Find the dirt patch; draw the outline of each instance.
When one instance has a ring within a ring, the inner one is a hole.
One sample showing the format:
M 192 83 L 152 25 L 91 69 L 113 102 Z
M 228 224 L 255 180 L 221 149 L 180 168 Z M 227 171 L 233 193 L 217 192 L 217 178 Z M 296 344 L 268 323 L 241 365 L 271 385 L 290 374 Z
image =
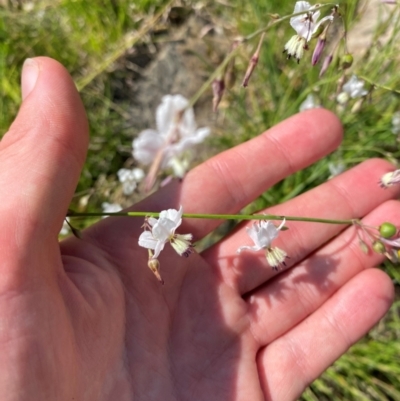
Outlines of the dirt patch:
M 178 23 L 171 23 L 166 30 L 160 33 L 156 33 L 150 38 L 149 43 L 135 48 L 117 63 L 113 76 L 114 102 L 131 102 L 129 125 L 133 136 L 145 128 L 155 127 L 155 109 L 160 103 L 162 97 L 167 94 L 181 94 L 187 98 L 193 96 L 222 60 L 229 48 L 229 40 L 214 28 L 208 16 L 190 12 Z M 196 119 L 199 126 L 209 125 L 215 118 L 212 112 L 212 96 L 210 88 L 200 99 L 195 106 Z

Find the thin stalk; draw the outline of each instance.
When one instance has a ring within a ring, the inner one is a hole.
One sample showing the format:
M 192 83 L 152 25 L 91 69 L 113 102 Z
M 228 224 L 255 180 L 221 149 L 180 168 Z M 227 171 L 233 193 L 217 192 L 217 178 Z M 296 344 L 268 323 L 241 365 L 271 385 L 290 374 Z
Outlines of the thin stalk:
M 222 220 L 236 220 L 240 221 L 245 220 L 276 220 L 280 221 L 284 220 L 289 221 L 298 221 L 329 224 L 350 225 L 361 223 L 358 219 L 329 219 L 294 216 L 275 215 L 263 214 L 244 215 L 236 214 L 204 214 L 184 213 L 181 218 L 215 219 Z M 99 217 L 104 216 L 137 217 L 159 217 L 160 213 L 158 212 L 127 212 L 105 213 L 90 212 L 86 213 L 76 213 L 71 211 L 66 215 L 69 217 Z

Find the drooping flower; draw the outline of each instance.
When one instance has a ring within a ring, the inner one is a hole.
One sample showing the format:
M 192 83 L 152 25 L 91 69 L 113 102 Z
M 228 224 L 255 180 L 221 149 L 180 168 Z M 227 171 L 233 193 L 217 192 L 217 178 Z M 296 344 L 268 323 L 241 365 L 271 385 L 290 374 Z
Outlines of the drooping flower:
M 346 104 L 350 98 L 354 99 L 363 97 L 367 95 L 368 91 L 364 87 L 365 81 L 361 80 L 355 75 L 353 74 L 349 80 L 344 84 L 342 88 L 342 92 L 337 96 L 337 100 L 339 104 Z
M 262 249 L 265 249 L 266 258 L 270 266 L 275 270 L 277 270 L 281 264 L 285 265 L 285 260 L 287 256 L 287 253 L 279 248 L 271 246 L 272 241 L 278 237 L 280 230 L 284 227 L 285 219 L 280 224 L 277 228 L 271 221 L 261 220 L 254 222 L 252 226 L 246 229 L 248 234 L 255 244 L 254 246 L 242 246 L 238 248 L 237 253 L 240 253 L 244 250 L 258 251 Z
M 155 251 L 151 259 L 157 259 L 160 253 L 164 248 L 165 245 L 168 241 L 171 245 L 180 256 L 187 256 L 190 254 L 192 247 L 191 242 L 192 238 L 192 234 L 176 234 L 175 232 L 182 222 L 183 210 L 181 206 L 179 210 L 170 209 L 160 212 L 158 219 L 151 217 L 147 219 L 146 223 L 147 229 L 140 236 L 138 242 L 140 246 Z
M 136 168 L 130 169 L 123 168 L 118 170 L 117 174 L 119 181 L 123 186 L 123 193 L 126 195 L 131 195 L 136 188 L 138 183 L 145 177 L 144 171 L 140 168 Z
M 397 170 L 390 172 L 387 173 L 382 176 L 380 182 L 381 187 L 387 188 L 395 184 L 399 184 L 400 182 L 400 169 L 397 169 Z
M 156 111 L 156 120 L 157 130 L 147 129 L 141 132 L 137 138 L 133 140 L 133 157 L 139 162 L 144 165 L 148 165 L 152 163 L 158 155 L 162 152 L 162 159 L 160 165 L 161 170 L 172 166 L 174 157 L 180 159 L 184 152 L 195 145 L 200 143 L 208 136 L 210 132 L 209 128 L 197 128 L 195 120 L 193 108 L 187 108 L 189 103 L 187 99 L 180 95 L 168 95 L 163 97 L 161 102 Z
M 285 44 L 284 50 L 287 54 L 288 58 L 293 57 L 299 62 L 308 46 L 307 44 L 317 32 L 322 24 L 328 21 L 332 21 L 334 16 L 327 16 L 318 21 L 320 16 L 320 10 L 313 11 L 317 6 L 312 6 L 306 1 L 299 1 L 295 3 L 294 14 L 303 12 L 305 13 L 292 17 L 290 20 L 290 24 L 297 34 L 291 37 L 291 39 Z

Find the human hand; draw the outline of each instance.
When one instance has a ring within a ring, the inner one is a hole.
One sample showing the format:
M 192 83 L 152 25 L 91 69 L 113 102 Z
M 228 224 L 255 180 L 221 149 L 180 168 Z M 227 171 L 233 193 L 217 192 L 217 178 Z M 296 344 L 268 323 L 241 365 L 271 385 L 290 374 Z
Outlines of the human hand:
M 58 235 L 84 161 L 88 140 L 88 129 L 84 110 L 71 78 L 62 66 L 49 58 L 38 58 L 24 69 L 23 82 L 24 100 L 16 120 L 0 143 L 0 181 L 3 197 L 0 207 L 1 230 L 0 319 L 0 399 L 5 400 L 239 400 L 294 400 L 316 378 L 380 319 L 390 306 L 393 298 L 392 283 L 386 274 L 372 267 L 381 261 L 381 255 L 363 253 L 359 248 L 354 228 L 291 221 L 276 243 L 288 253 L 287 268 L 277 274 L 267 264 L 263 253 L 235 253 L 239 246 L 249 243 L 243 224 L 233 234 L 204 252 L 183 259 L 167 246 L 160 257 L 164 286 L 159 283 L 147 267 L 147 252 L 136 243 L 144 220 L 127 217 L 110 217 L 84 231 L 82 239 L 70 238 L 59 244 Z M 190 172 L 182 183 L 174 182 L 133 207 L 132 210 L 156 211 L 183 206 L 186 213 L 235 213 L 276 182 L 314 162 L 336 148 L 341 138 L 341 125 L 331 113 L 320 108 L 296 115 L 256 138 L 209 160 Z M 400 225 L 396 187 L 381 191 L 377 186 L 378 177 L 393 167 L 383 160 L 370 160 L 309 192 L 281 205 L 268 209 L 268 213 L 348 219 L 365 216 L 364 221 L 374 225 L 388 220 Z M 180 233 L 192 232 L 197 241 L 216 227 L 217 221 L 188 219 L 183 222 Z M 34 71 L 40 71 L 35 85 L 32 81 Z

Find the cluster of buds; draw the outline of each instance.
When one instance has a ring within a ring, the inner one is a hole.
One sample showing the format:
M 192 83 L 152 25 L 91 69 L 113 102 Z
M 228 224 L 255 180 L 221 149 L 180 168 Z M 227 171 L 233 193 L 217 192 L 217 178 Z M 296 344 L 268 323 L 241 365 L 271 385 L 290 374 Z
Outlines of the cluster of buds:
M 391 261 L 397 264 L 400 260 L 400 235 L 399 231 L 395 225 L 389 222 L 384 222 L 378 227 L 371 227 L 363 225 L 359 223 L 355 223 L 356 227 L 358 227 L 371 245 L 372 250 L 387 257 Z M 358 231 L 359 241 L 361 248 L 364 252 L 368 252 L 369 248 L 366 240 L 361 237 L 360 231 Z

